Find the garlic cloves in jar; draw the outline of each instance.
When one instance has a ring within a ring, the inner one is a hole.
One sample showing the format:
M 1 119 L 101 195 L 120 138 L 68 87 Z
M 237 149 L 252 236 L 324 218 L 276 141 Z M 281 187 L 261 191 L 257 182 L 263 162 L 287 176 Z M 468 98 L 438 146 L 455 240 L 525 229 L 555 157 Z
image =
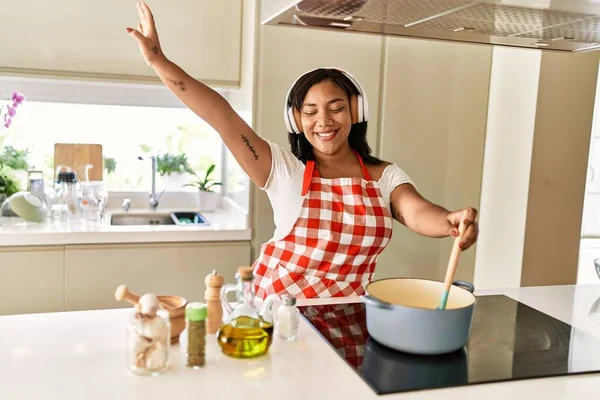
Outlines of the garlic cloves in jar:
M 128 368 L 134 373 L 140 375 L 158 375 L 167 369 L 170 346 L 170 322 L 168 312 L 162 309 L 156 296 L 152 294 L 144 294 L 140 299 L 136 305 L 135 310 L 130 316 L 128 330 Z

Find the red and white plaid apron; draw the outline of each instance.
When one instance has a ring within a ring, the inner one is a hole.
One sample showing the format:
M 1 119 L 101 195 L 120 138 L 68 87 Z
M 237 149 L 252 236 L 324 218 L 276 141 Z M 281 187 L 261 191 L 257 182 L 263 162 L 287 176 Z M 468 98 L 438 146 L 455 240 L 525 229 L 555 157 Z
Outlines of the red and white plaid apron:
M 314 327 L 336 350 L 352 367 L 357 368 L 362 365 L 365 351 L 365 345 L 369 337 L 366 322 L 366 315 L 365 306 L 361 303 L 356 303 L 352 304 L 335 304 L 308 306 L 304 307 L 302 312 L 304 316 Z
M 304 197 L 301 212 L 291 231 L 285 238 L 265 243 L 262 247 L 260 255 L 254 264 L 256 297 L 264 299 L 271 294 L 288 294 L 298 298 L 333 297 L 364 294 L 366 286 L 370 281 L 375 269 L 377 258 L 391 239 L 393 222 L 380 190 L 372 180 L 360 156 L 355 152 L 363 173 L 363 178 L 347 178 L 325 179 L 320 177 L 314 161 L 310 160 L 306 164 L 302 193 Z

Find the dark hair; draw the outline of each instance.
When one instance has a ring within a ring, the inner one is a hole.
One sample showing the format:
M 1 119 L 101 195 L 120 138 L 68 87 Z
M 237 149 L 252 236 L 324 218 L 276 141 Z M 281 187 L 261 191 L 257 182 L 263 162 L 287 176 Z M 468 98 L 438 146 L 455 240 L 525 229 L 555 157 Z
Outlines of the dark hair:
M 349 98 L 353 95 L 358 95 L 359 91 L 348 77 L 341 72 L 335 69 L 325 69 L 321 68 L 303 75 L 294 85 L 287 100 L 287 107 L 291 106 L 298 110 L 301 110 L 304 99 L 311 87 L 319 83 L 326 81 L 330 81 L 344 91 Z M 371 155 L 371 150 L 366 139 L 367 121 L 352 124 L 348 139 L 350 147 L 356 151 L 367 164 L 380 164 L 384 162 L 378 158 Z M 305 164 L 309 160 L 314 160 L 313 147 L 303 134 L 289 133 L 289 139 L 292 153 Z

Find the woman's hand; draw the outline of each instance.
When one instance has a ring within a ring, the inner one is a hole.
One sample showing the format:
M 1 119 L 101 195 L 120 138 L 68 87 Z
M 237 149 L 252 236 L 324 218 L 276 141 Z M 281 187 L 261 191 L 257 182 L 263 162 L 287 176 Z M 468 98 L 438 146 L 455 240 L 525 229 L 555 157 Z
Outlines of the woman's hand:
M 446 218 L 451 226 L 451 231 L 450 236 L 457 237 L 459 233 L 458 228 L 462 218 L 464 218 L 466 229 L 460 243 L 461 250 L 466 250 L 476 242 L 478 235 L 478 225 L 476 220 L 477 214 L 477 210 L 473 208 L 467 208 L 448 213 Z
M 127 31 L 137 42 L 141 52 L 148 66 L 152 67 L 159 61 L 166 58 L 162 52 L 156 30 L 154 19 L 150 9 L 145 2 L 138 2 L 137 7 L 140 19 L 137 30 L 132 28 L 127 27 Z

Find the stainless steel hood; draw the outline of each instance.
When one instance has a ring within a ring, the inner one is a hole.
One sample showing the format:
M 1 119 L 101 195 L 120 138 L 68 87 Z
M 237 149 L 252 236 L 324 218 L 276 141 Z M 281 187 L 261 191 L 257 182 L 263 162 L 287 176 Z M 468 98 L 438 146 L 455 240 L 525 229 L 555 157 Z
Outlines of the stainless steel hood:
M 261 0 L 261 24 L 287 26 L 306 29 L 320 29 L 463 42 L 477 43 L 568 52 L 600 50 L 600 0 L 489 0 L 479 1 L 457 0 Z

